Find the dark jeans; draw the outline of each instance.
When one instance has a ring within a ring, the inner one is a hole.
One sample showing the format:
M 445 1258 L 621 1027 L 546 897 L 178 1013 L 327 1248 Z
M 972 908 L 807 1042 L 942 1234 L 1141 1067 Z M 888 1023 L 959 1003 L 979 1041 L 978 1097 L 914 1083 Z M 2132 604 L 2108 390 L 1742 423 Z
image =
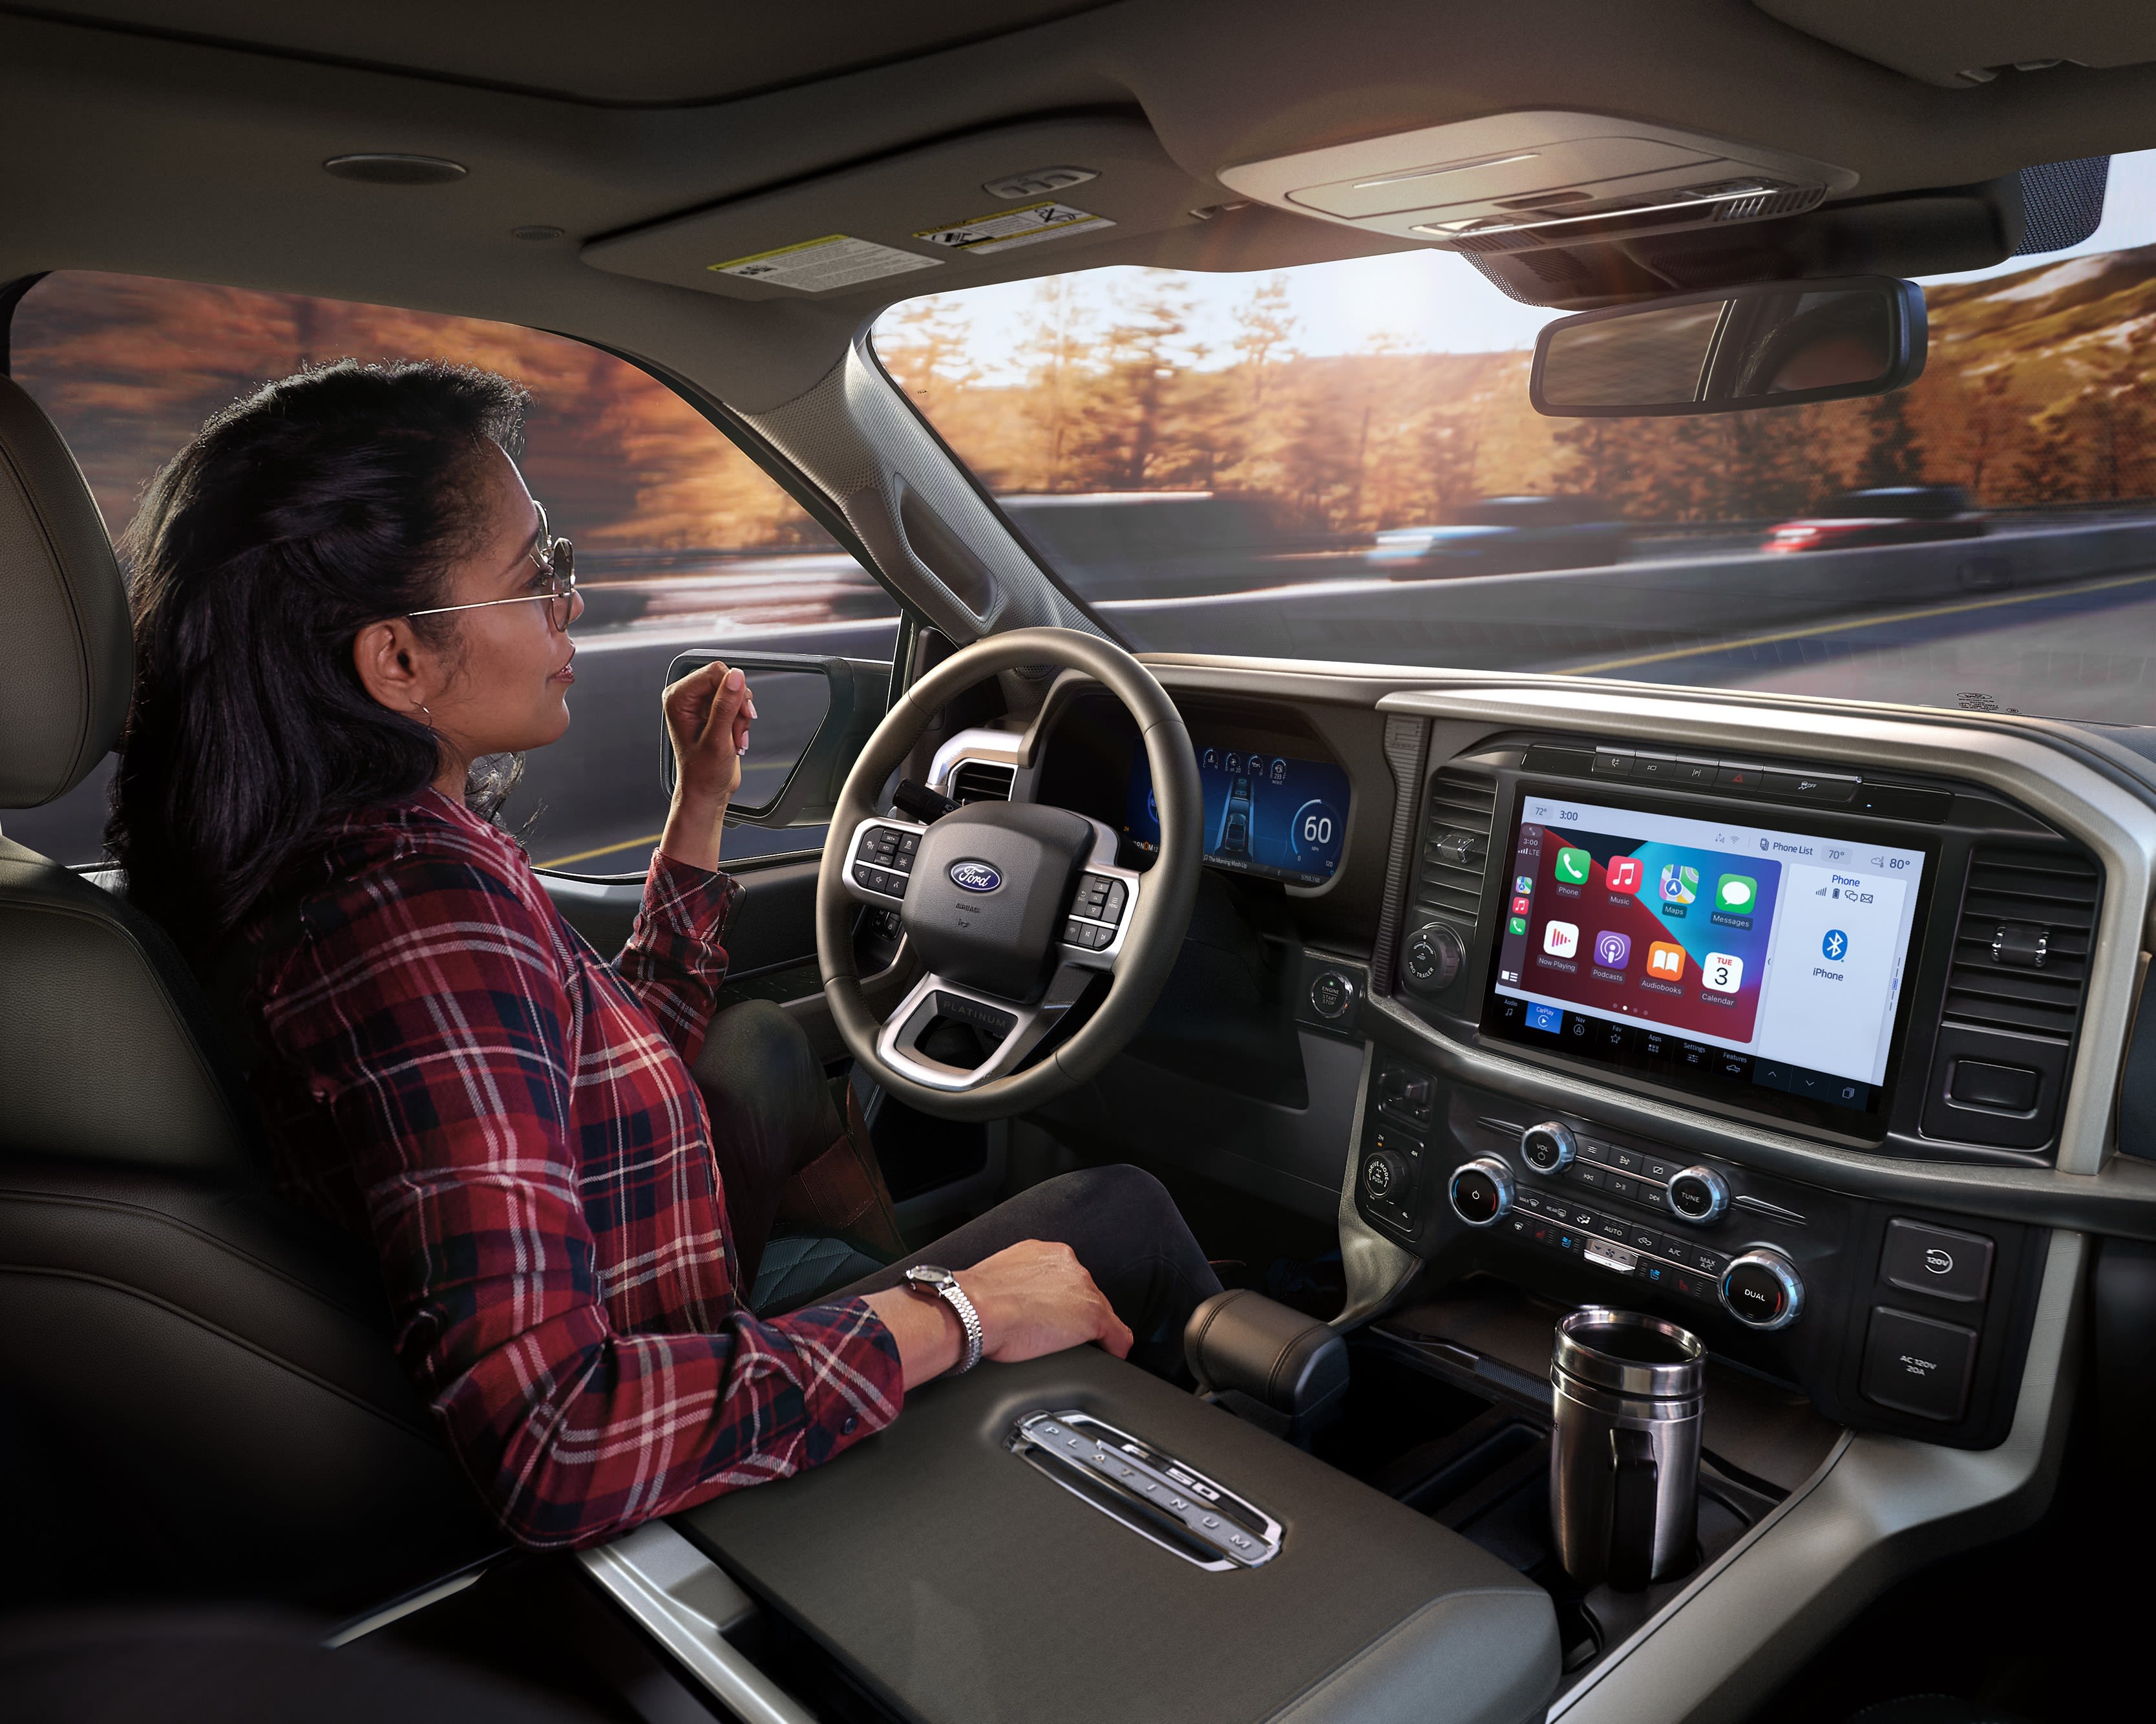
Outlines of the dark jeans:
M 1085 1169 L 1035 1185 L 880 1272 L 856 1281 L 829 1297 L 850 1297 L 896 1288 L 908 1264 L 928 1263 L 961 1271 L 1007 1247 L 1030 1238 L 1068 1244 L 1136 1338 L 1131 1358 L 1156 1373 L 1173 1377 L 1182 1369 L 1182 1332 L 1192 1310 L 1221 1286 L 1167 1190 L 1151 1175 L 1131 1166 Z M 824 1152 L 844 1128 L 807 1037 L 781 1011 L 758 1002 L 718 1013 L 694 1069 L 711 1108 L 726 1209 L 745 1281 L 752 1284 L 777 1215 L 780 1192 L 791 1175 Z

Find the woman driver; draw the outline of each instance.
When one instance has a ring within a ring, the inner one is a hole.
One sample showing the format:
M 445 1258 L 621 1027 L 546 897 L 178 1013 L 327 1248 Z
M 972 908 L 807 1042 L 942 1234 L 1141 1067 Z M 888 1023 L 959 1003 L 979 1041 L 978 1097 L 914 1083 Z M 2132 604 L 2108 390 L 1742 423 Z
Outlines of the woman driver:
M 138 665 L 110 835 L 134 899 L 162 923 L 250 1032 L 253 1082 L 284 1189 L 373 1243 L 393 1308 L 398 1355 L 466 1472 L 511 1536 L 531 1546 L 586 1545 L 724 1492 L 824 1462 L 897 1417 L 906 1392 L 963 1361 L 962 1302 L 908 1286 L 897 1264 L 809 1309 L 763 1317 L 743 1303 L 788 1176 L 829 1150 L 836 1121 L 798 1032 L 706 1042 L 737 888 L 719 868 L 721 825 L 756 711 L 741 672 L 713 663 L 664 692 L 678 784 L 626 949 L 607 965 L 557 915 L 519 847 L 486 818 L 504 789 L 489 759 L 549 744 L 567 730 L 576 614 L 567 543 L 552 539 L 513 461 L 526 397 L 498 376 L 432 363 L 360 368 L 347 363 L 275 383 L 213 419 L 156 479 L 130 532 Z M 1158 1182 L 1122 1167 L 1072 1174 L 1029 1189 L 912 1258 L 955 1269 L 989 1359 L 1019 1361 L 1087 1342 L 1172 1358 L 1188 1311 L 1219 1284 Z M 708 1109 L 690 1063 L 725 1051 Z

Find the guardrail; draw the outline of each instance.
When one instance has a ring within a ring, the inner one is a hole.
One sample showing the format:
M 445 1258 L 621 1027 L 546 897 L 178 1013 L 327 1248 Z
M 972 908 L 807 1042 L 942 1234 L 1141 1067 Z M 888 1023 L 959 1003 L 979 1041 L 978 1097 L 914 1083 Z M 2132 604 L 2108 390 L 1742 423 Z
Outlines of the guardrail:
M 2156 522 L 2020 530 L 1978 539 L 1782 554 L 1642 560 L 1595 568 L 1412 580 L 1353 579 L 1205 597 L 1101 601 L 1096 609 L 1142 649 L 1238 653 L 1490 669 L 1549 669 L 2021 589 L 2057 585 L 2156 568 Z

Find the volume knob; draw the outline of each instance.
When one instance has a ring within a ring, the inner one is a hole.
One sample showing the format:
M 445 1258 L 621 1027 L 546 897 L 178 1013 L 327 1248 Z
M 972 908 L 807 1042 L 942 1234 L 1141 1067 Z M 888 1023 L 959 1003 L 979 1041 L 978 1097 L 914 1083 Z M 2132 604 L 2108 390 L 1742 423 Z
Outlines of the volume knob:
M 1512 1204 L 1513 1187 L 1509 1169 L 1494 1158 L 1482 1158 L 1462 1165 L 1452 1174 L 1448 1190 L 1450 1204 L 1455 1214 L 1470 1226 L 1489 1227 L 1508 1212 Z
M 1534 1171 L 1547 1175 L 1557 1175 L 1574 1160 L 1577 1151 L 1576 1140 L 1568 1127 L 1559 1122 L 1548 1121 L 1528 1127 L 1521 1137 L 1521 1156 Z
M 1772 1331 L 1787 1327 L 1800 1315 L 1804 1301 L 1804 1284 L 1793 1265 L 1778 1253 L 1761 1248 L 1742 1254 L 1730 1263 L 1722 1277 L 1719 1289 L 1722 1304 L 1738 1321 L 1756 1330 Z

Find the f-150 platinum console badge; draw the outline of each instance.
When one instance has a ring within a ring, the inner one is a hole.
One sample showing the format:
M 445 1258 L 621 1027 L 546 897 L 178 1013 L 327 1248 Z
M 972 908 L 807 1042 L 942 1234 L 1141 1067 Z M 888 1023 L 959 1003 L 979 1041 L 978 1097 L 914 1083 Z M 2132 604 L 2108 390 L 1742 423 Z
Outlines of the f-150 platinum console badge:
M 1002 883 L 1002 877 L 998 870 L 988 863 L 976 860 L 962 860 L 951 865 L 947 873 L 952 881 L 963 889 L 976 893 L 988 893 L 998 889 Z

